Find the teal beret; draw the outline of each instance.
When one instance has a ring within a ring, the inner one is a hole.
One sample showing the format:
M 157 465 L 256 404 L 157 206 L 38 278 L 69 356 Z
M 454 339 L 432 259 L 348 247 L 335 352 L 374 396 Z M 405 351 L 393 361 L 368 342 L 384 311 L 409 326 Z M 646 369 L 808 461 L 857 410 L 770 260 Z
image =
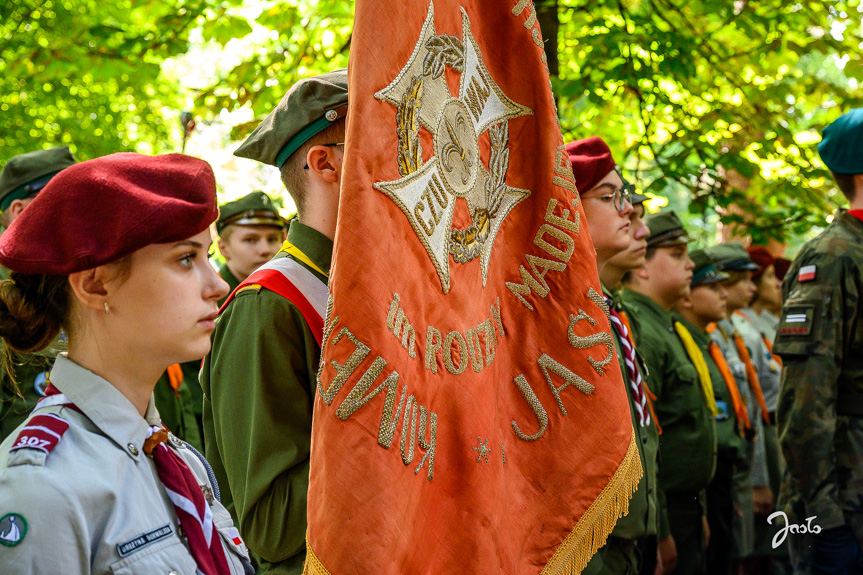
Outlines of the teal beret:
M 658 247 L 680 245 L 687 244 L 691 241 L 686 232 L 682 222 L 674 211 L 670 210 L 661 213 L 650 215 L 645 218 L 645 222 L 650 232 L 647 242 L 648 247 Z
M 718 270 L 713 258 L 704 250 L 694 250 L 688 254 L 694 264 L 693 275 L 691 281 L 692 288 L 724 281 L 728 279 L 728 275 Z
M 297 149 L 334 122 L 346 115 L 348 99 L 347 70 L 341 69 L 326 74 L 303 79 L 293 85 L 275 108 L 240 146 L 233 154 L 239 157 L 248 158 L 280 168 Z
M 823 130 L 822 140 L 818 146 L 818 151 L 825 165 L 833 172 L 839 174 L 863 174 L 863 108 L 852 109 L 852 110 L 841 116 Z
M 726 242 L 707 249 L 708 254 L 712 257 L 718 268 L 722 271 L 755 271 L 759 270 L 759 266 L 753 262 L 749 254 L 740 242 Z
M 261 191 L 256 191 L 234 201 L 220 206 L 220 214 L 216 224 L 218 234 L 222 232 L 228 225 L 256 225 L 273 226 L 281 228 L 286 228 L 286 222 L 279 214 L 270 197 Z
M 52 177 L 62 170 L 76 163 L 75 159 L 67 146 L 59 146 L 49 149 L 30 152 L 13 157 L 7 162 L 0 173 L 0 210 L 6 210 L 15 199 L 23 199 L 36 193 L 43 188 Z

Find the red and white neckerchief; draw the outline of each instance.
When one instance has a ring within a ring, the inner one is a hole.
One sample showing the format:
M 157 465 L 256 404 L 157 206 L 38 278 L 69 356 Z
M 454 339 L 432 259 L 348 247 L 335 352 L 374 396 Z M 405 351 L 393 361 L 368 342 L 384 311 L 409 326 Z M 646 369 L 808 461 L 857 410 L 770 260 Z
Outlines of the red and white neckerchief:
M 151 426 L 148 431 L 148 436 L 144 444 L 144 452 L 152 457 L 159 477 L 174 508 L 186 537 L 190 552 L 197 565 L 196 575 L 230 575 L 230 571 L 218 531 L 214 523 L 211 509 L 196 479 L 184 461 L 165 445 L 168 434 L 166 429 L 156 426 Z M 36 410 L 51 405 L 63 405 L 81 411 L 53 385 L 49 383 L 45 391 L 46 397 L 41 399 Z
M 651 420 L 642 378 L 636 359 L 635 347 L 625 323 L 621 319 L 619 313 L 615 310 L 613 300 L 606 298 L 608 306 L 610 320 L 620 339 L 623 350 L 624 360 L 629 377 L 629 385 L 640 426 L 644 427 L 650 425 Z

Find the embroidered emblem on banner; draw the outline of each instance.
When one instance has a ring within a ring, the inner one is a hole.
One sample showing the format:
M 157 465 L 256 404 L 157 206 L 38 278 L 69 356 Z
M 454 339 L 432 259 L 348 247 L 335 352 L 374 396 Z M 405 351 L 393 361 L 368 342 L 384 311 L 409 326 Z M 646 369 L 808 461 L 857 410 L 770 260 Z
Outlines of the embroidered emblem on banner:
M 18 545 L 24 538 L 27 532 L 27 523 L 24 517 L 17 513 L 9 513 L 0 518 L 0 545 L 11 547 Z
M 117 550 L 120 557 L 125 557 L 151 544 L 161 540 L 169 536 L 174 532 L 169 523 L 157 529 L 142 534 L 128 541 L 117 545 Z
M 509 163 L 509 135 L 508 120 L 533 114 L 532 110 L 511 100 L 495 82 L 484 64 L 479 46 L 473 38 L 467 13 L 462 9 L 463 38 L 436 34 L 434 23 L 434 5 L 430 3 L 428 13 L 417 43 L 408 62 L 390 85 L 376 93 L 374 97 L 395 106 L 398 141 L 398 167 L 401 179 L 376 183 L 374 187 L 394 201 L 404 213 L 427 252 L 439 276 L 443 293 L 448 293 L 450 286 L 449 256 L 458 264 L 480 259 L 483 282 L 485 286 L 495 237 L 510 211 L 531 194 L 530 190 L 508 186 L 506 179 Z M 453 216 L 460 199 L 466 203 L 472 223 L 463 230 L 452 227 Z M 424 165 L 419 134 L 422 127 L 432 135 L 434 154 Z M 490 155 L 487 168 L 480 159 L 479 138 L 487 131 L 490 142 Z M 451 95 L 445 75 L 446 67 L 460 74 L 457 98 Z

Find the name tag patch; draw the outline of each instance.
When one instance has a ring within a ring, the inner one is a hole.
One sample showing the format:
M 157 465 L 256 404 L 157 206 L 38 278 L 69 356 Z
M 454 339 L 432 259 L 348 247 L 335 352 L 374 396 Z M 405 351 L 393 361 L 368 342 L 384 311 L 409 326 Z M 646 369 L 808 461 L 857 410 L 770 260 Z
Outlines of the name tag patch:
M 814 315 L 814 306 L 795 306 L 784 311 L 780 321 L 779 333 L 783 335 L 796 335 L 805 336 L 810 334 Z
M 171 525 L 167 524 L 155 530 L 140 535 L 131 540 L 117 545 L 117 550 L 120 557 L 125 557 L 151 544 L 170 536 L 173 532 Z

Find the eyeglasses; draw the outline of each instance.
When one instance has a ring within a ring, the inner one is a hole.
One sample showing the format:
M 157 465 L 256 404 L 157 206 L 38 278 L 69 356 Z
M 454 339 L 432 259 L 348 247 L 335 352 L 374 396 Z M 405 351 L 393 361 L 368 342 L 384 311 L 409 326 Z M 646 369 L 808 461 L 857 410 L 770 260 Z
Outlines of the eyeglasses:
M 613 188 L 610 182 L 597 187 L 612 188 L 612 193 L 605 194 L 600 196 L 593 196 L 584 199 L 599 199 L 605 201 L 605 202 L 612 201 L 615 208 L 620 215 L 625 211 L 627 203 L 631 205 L 632 194 L 634 187 L 632 184 L 626 183 L 620 188 Z
M 320 145 L 327 147 L 343 146 L 346 144 L 343 142 L 339 143 L 335 143 L 321 144 Z M 306 162 L 303 169 L 309 169 L 309 166 Z

